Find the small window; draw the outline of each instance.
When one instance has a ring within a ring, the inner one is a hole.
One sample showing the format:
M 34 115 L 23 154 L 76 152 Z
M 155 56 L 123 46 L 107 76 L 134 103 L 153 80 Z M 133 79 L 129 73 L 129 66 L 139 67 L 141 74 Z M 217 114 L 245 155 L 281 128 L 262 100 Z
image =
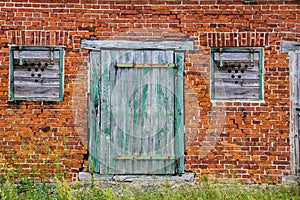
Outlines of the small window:
M 262 59 L 263 57 L 263 52 L 262 48 L 212 48 L 211 51 L 211 96 L 212 100 L 248 101 L 258 101 L 263 99 L 262 73 L 263 65 Z
M 10 100 L 41 100 L 58 101 L 63 100 L 63 67 L 64 53 L 63 48 L 59 47 L 44 47 L 22 46 L 12 46 L 10 52 Z

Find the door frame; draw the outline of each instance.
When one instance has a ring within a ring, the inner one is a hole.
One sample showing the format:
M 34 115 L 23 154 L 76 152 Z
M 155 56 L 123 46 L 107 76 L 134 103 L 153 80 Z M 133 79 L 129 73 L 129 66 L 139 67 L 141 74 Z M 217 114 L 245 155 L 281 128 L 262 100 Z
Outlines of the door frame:
M 288 53 L 289 57 L 290 87 L 290 133 L 289 137 L 290 141 L 290 165 L 292 174 L 296 175 L 300 175 L 300 148 L 299 144 L 300 140 L 300 126 L 300 91 L 296 89 L 300 88 L 300 43 L 298 42 L 282 41 L 281 46 L 281 53 Z
M 98 95 L 100 91 L 100 83 L 99 76 L 100 78 L 101 55 L 101 50 L 140 50 L 144 49 L 163 50 L 173 50 L 177 72 L 175 74 L 175 94 L 177 101 L 175 101 L 174 110 L 175 108 L 174 124 L 175 154 L 177 157 L 177 167 L 176 174 L 180 174 L 184 173 L 184 159 L 185 139 L 184 116 L 184 94 L 183 90 L 184 86 L 184 80 L 183 75 L 185 62 L 184 61 L 185 51 L 194 49 L 194 41 L 140 41 L 118 40 L 82 40 L 81 44 L 81 48 L 90 50 L 89 95 L 89 148 L 89 159 L 92 163 L 89 164 L 90 171 L 99 172 L 100 163 L 98 162 L 97 153 L 99 150 L 99 141 L 95 140 L 99 125 L 96 121 L 99 121 L 99 114 L 97 114 L 98 110 L 99 100 Z
M 290 119 L 290 140 L 291 162 L 291 169 L 294 174 L 299 175 L 300 173 L 300 152 L 299 141 L 300 127 L 299 129 L 300 124 L 299 119 L 300 121 L 300 91 L 299 93 L 300 85 L 300 64 L 299 60 L 300 52 L 298 51 L 291 51 L 290 50 L 289 55 L 290 61 L 289 59 L 290 77 L 291 86 L 290 97 L 291 107 L 290 114 L 291 112 Z

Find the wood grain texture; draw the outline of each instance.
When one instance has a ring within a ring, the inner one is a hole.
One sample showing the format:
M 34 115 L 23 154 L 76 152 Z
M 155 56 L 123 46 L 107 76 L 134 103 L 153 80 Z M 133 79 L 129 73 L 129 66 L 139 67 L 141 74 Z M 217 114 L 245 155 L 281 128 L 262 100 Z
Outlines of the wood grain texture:
M 59 96 L 59 86 L 49 87 L 51 86 L 43 87 L 39 87 L 29 86 L 15 85 L 14 87 L 15 93 L 15 97 L 25 98 L 26 97 L 34 97 L 38 98 L 45 97 L 54 97 L 58 98 Z
M 185 139 L 184 118 L 184 94 L 183 90 L 184 86 L 184 80 L 183 76 L 184 68 L 184 53 L 182 52 L 175 52 L 175 62 L 178 67 L 176 72 L 175 70 L 175 122 L 174 120 L 175 128 L 174 132 L 175 136 L 175 155 L 178 157 L 177 162 L 177 169 L 176 173 L 179 174 L 185 173 L 184 172 L 185 167 L 184 164 L 185 155 L 184 157 L 185 145 Z
M 14 98 L 60 98 L 60 80 L 61 76 L 60 71 L 60 66 L 59 52 L 55 51 L 53 63 L 51 62 L 48 51 L 23 51 L 22 65 L 20 65 L 19 57 L 19 53 L 16 51 L 14 51 L 13 68 L 13 90 Z
M 101 64 L 100 66 L 101 56 L 99 51 L 92 51 L 94 52 L 90 52 L 90 62 L 91 66 L 90 77 L 90 86 L 89 105 L 90 109 L 89 110 L 89 148 L 89 160 L 93 162 L 89 164 L 89 170 L 96 172 L 99 172 L 100 166 L 100 159 L 99 155 L 100 151 L 99 122 L 100 117 L 99 112 L 99 80 L 100 72 Z
M 153 49 L 166 49 L 179 51 L 192 50 L 194 49 L 194 42 L 192 41 L 140 41 L 120 40 L 82 40 L 81 43 L 81 48 L 86 49 L 96 50 L 105 49 L 146 49 L 144 48 Z
M 300 49 L 300 43 L 298 42 L 285 41 L 281 41 L 281 51 L 282 53 L 286 53 L 290 51 L 299 51 Z
M 233 99 L 237 100 L 254 99 L 260 99 L 260 64 L 259 60 L 260 58 L 259 53 L 254 53 L 254 61 L 251 66 L 250 57 L 250 53 L 231 52 L 227 52 L 223 54 L 223 65 L 221 68 L 219 58 L 219 53 L 214 53 L 213 72 L 213 94 L 214 99 Z
M 296 59 L 295 64 L 296 65 L 295 68 L 296 68 L 295 73 L 296 84 L 295 95 L 295 100 L 296 105 L 300 107 L 300 53 L 297 53 L 295 56 L 295 61 Z
M 293 84 L 295 84 L 294 99 L 293 98 L 295 107 L 293 110 L 295 123 L 295 138 L 294 136 L 295 144 L 295 160 L 296 168 L 298 169 L 298 173 L 300 173 L 300 129 L 300 53 L 296 53 L 295 55 L 291 57 L 291 60 L 292 64 L 294 59 L 295 67 L 295 79 L 294 79 L 296 83 Z
M 153 52 L 149 50 L 141 51 L 135 51 L 101 50 L 101 72 L 99 76 L 100 81 L 99 94 L 99 118 L 97 118 L 99 126 L 99 133 L 93 132 L 93 137 L 97 137 L 97 139 L 91 138 L 91 145 L 98 145 L 99 147 L 96 157 L 99 158 L 99 174 L 174 174 L 176 166 L 176 159 L 152 159 L 150 158 L 165 157 L 175 158 L 174 118 L 175 114 L 174 112 L 175 92 L 174 77 L 175 69 L 171 68 L 119 68 L 115 67 L 116 62 L 123 63 L 142 63 L 158 64 L 174 62 L 174 56 L 172 51 L 163 51 Z M 125 157 L 129 158 L 138 157 L 143 157 L 143 159 L 118 159 Z M 90 147 L 91 150 L 95 151 L 96 147 Z M 95 91 L 91 92 L 91 99 L 93 96 Z M 92 79 L 98 79 L 93 75 Z M 95 117 L 93 111 L 91 117 Z M 96 61 L 92 61 L 97 65 Z
M 24 59 L 29 58 L 40 59 L 42 58 L 50 60 L 50 50 L 43 50 L 45 51 L 37 50 L 22 50 L 22 58 Z M 15 50 L 13 55 L 14 59 L 19 59 L 20 51 L 16 50 Z M 55 51 L 54 52 L 53 57 L 57 59 L 59 58 L 59 51 L 57 50 Z
M 223 59 L 223 61 L 250 61 L 250 52 L 224 52 L 222 53 Z M 214 55 L 214 60 L 220 60 L 220 54 L 219 52 L 215 52 Z M 260 57 L 259 54 L 260 53 L 253 53 L 254 55 L 254 60 L 258 61 Z

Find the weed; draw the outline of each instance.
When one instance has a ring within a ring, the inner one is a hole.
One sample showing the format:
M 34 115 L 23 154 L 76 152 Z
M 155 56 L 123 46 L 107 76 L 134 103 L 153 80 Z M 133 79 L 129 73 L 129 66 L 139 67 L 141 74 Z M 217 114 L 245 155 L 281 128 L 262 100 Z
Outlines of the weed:
M 74 198 L 72 194 L 73 192 L 73 191 L 71 187 L 64 181 L 59 181 L 56 177 L 56 184 L 57 194 L 58 200 L 75 200 L 75 196 Z
M 253 199 L 265 200 L 270 199 L 299 199 L 299 186 L 289 187 L 281 185 L 251 186 L 243 185 L 236 182 L 232 182 L 225 184 L 213 183 L 206 175 L 200 175 L 195 172 L 195 176 L 197 177 L 201 184 L 180 183 L 175 184 L 166 177 L 165 182 L 160 184 L 156 183 L 144 184 L 136 186 L 123 183 L 100 183 L 95 181 L 94 176 L 95 170 L 93 161 L 89 160 L 89 165 L 92 178 L 90 183 L 80 183 L 72 184 L 65 181 L 66 165 L 64 154 L 69 151 L 67 145 L 65 135 L 63 135 L 64 139 L 60 151 L 52 149 L 57 146 L 49 145 L 55 143 L 54 138 L 43 138 L 36 141 L 33 137 L 31 145 L 23 142 L 25 156 L 27 154 L 27 159 L 36 159 L 31 157 L 38 155 L 43 162 L 32 166 L 41 166 L 43 167 L 31 168 L 26 173 L 20 174 L 22 165 L 18 164 L 18 156 L 24 156 L 19 154 L 14 150 L 8 151 L 4 157 L 6 162 L 1 165 L 0 172 L 5 175 L 0 178 L 0 200 L 83 200 L 87 199 L 92 200 L 117 200 L 121 199 L 146 200 L 150 199 L 157 200 L 166 200 L 177 199 L 181 200 L 198 199 L 226 199 L 242 200 Z M 54 184 L 46 181 L 51 178 L 56 175 Z M 38 183 L 33 181 L 37 180 L 42 180 Z M 49 143 L 49 139 L 54 140 Z M 268 168 L 267 174 L 270 173 Z
M 91 175 L 91 188 L 93 188 L 95 184 L 93 183 L 95 183 L 94 174 L 94 167 L 93 160 L 91 159 L 89 159 L 89 163 Z
M 92 200 L 98 200 L 107 199 L 111 200 L 126 199 L 136 199 L 140 200 L 152 199 L 156 200 L 165 199 L 179 199 L 183 200 L 196 199 L 232 199 L 237 200 L 258 199 L 262 200 L 273 199 L 299 199 L 299 186 L 290 187 L 279 185 L 268 186 L 256 185 L 249 186 L 236 183 L 221 184 L 217 183 L 194 184 L 186 183 L 180 183 L 176 187 L 166 179 L 165 183 L 161 184 L 154 183 L 150 184 L 145 184 L 141 186 L 134 186 L 129 184 L 111 183 L 94 183 L 93 189 L 90 184 L 77 183 L 75 184 L 70 184 L 63 180 L 56 179 L 56 183 L 52 184 L 44 182 L 40 183 L 35 183 L 31 180 L 25 179 L 15 182 L 11 180 L 11 175 L 7 175 L 4 181 L 0 182 L 0 199 L 7 200 L 23 199 L 38 200 L 42 199 L 45 200 L 83 200 L 87 199 Z

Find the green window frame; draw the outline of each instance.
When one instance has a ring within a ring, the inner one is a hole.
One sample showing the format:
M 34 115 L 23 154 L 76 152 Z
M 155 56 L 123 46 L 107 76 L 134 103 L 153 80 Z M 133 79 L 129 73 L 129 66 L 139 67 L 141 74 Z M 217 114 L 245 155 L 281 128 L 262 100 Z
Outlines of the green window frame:
M 59 46 L 24 46 L 12 45 L 10 47 L 9 90 L 9 100 L 16 101 L 28 100 L 29 101 L 62 101 L 64 92 L 64 48 Z
M 210 67 L 211 81 L 211 100 L 222 101 L 263 101 L 263 48 L 259 47 L 242 47 L 238 48 L 228 47 L 224 48 L 220 47 L 221 48 L 211 48 L 211 63 Z

